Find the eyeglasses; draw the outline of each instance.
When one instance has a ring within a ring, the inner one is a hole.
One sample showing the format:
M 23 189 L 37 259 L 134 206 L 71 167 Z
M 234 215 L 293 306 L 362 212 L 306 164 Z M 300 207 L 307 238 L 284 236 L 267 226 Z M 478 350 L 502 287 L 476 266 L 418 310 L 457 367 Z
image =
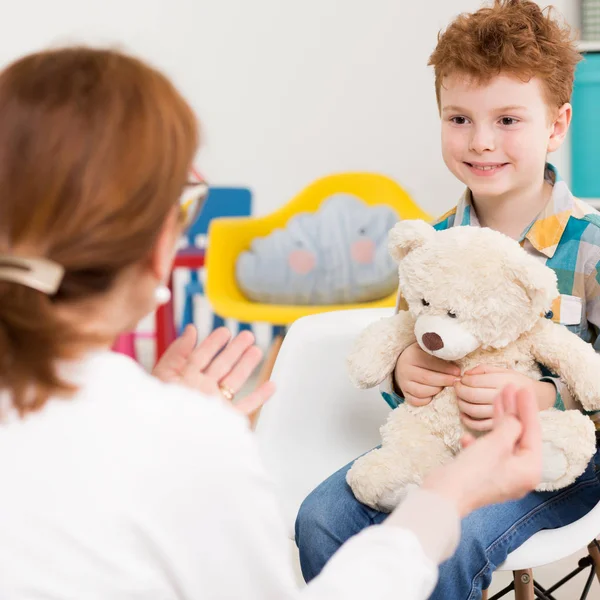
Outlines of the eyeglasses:
M 179 200 L 180 212 L 180 217 L 185 229 L 188 229 L 196 220 L 201 210 L 209 191 L 209 186 L 197 170 L 191 167 L 189 180 L 185 185 Z

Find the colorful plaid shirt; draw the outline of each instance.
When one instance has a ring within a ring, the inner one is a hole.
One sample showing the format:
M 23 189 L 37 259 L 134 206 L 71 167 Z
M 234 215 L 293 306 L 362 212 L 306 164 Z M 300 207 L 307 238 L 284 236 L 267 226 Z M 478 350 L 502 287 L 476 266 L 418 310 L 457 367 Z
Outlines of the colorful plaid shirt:
M 555 271 L 557 276 L 560 295 L 554 302 L 551 312 L 553 321 L 563 324 L 585 341 L 590 343 L 600 353 L 600 236 L 600 213 L 590 206 L 574 197 L 553 166 L 547 164 L 546 177 L 553 185 L 551 199 L 543 210 L 521 235 L 520 243 L 530 253 Z M 459 226 L 480 226 L 472 202 L 470 190 L 466 189 L 457 206 L 440 218 L 435 224 L 437 231 Z M 381 387 L 381 394 L 393 409 L 405 400 L 392 390 L 391 376 Z M 557 387 L 557 407 L 563 408 L 570 396 L 568 389 L 560 380 L 547 373 L 544 379 L 553 381 Z M 600 422 L 600 411 L 590 415 Z

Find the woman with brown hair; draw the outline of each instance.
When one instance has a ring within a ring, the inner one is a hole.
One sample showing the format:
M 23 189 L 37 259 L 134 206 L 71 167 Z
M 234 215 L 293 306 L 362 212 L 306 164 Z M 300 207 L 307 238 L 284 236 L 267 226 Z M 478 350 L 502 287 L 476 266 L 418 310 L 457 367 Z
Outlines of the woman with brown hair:
M 170 348 L 151 376 L 125 356 L 109 352 L 115 338 L 156 307 L 182 230 L 195 216 L 202 199 L 187 178 L 197 146 L 197 125 L 191 109 L 165 77 L 138 60 L 109 50 L 70 48 L 35 54 L 16 61 L 0 74 L 0 510 L 0 598 L 30 598 L 236 598 L 278 600 L 297 595 L 287 560 L 284 530 L 270 483 L 264 472 L 245 417 L 273 394 L 268 382 L 234 407 L 227 401 L 241 388 L 261 358 L 251 335 L 245 332 L 229 342 L 229 332 L 219 329 L 197 346 L 193 327 Z M 349 542 L 303 593 L 310 598 L 424 598 L 435 582 L 436 565 L 452 551 L 458 537 L 459 518 L 479 505 L 525 494 L 539 479 L 541 441 L 531 394 L 508 389 L 497 406 L 497 429 L 431 478 L 385 521 Z

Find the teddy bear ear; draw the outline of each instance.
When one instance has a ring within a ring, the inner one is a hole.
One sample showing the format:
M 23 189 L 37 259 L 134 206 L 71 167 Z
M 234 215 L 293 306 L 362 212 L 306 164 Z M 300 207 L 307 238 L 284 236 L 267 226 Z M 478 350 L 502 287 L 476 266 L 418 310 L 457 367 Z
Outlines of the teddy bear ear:
M 423 220 L 406 220 L 398 222 L 390 231 L 388 238 L 388 248 L 391 256 L 396 262 L 400 262 L 408 253 L 417 248 L 422 246 L 434 237 L 435 233 L 435 229 Z
M 532 304 L 532 309 L 537 314 L 543 315 L 549 311 L 553 301 L 559 294 L 556 275 L 554 271 L 523 251 L 517 260 L 507 267 L 509 276 L 524 289 Z

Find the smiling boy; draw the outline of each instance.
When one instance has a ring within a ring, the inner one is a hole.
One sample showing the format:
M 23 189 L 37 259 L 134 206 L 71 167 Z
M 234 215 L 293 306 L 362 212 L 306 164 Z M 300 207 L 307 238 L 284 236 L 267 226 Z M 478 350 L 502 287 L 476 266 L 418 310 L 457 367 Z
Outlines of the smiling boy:
M 438 221 L 437 230 L 457 226 L 486 226 L 519 240 L 526 250 L 557 272 L 560 295 L 549 316 L 600 349 L 600 214 L 574 197 L 546 157 L 560 147 L 567 134 L 572 114 L 570 102 L 576 64 L 580 58 L 567 29 L 529 0 L 496 0 L 493 5 L 471 14 L 460 15 L 441 35 L 429 62 L 435 69 L 436 92 L 441 121 L 442 155 L 447 168 L 467 187 L 457 206 Z M 594 467 L 598 453 L 584 474 L 570 487 L 557 492 L 533 493 L 520 500 L 480 509 L 463 521 L 461 542 L 455 555 L 439 567 L 439 582 L 431 598 L 435 600 L 477 600 L 490 583 L 494 569 L 505 560 L 508 554 L 541 529 L 562 527 L 584 516 L 600 499 L 600 483 Z M 405 401 L 417 406 L 425 405 L 444 387 L 454 384 L 464 425 L 483 432 L 491 428 L 493 402 L 499 390 L 509 383 L 534 386 L 540 410 L 552 407 L 577 407 L 563 383 L 550 375 L 535 383 L 515 371 L 482 365 L 460 377 L 459 368 L 430 356 L 415 343 L 400 355 L 393 376 L 381 391 L 392 408 Z M 367 526 L 382 522 L 387 516 L 357 502 L 344 479 L 351 463 L 330 477 L 308 496 L 298 514 L 295 533 L 305 580 L 315 577 L 342 543 Z

